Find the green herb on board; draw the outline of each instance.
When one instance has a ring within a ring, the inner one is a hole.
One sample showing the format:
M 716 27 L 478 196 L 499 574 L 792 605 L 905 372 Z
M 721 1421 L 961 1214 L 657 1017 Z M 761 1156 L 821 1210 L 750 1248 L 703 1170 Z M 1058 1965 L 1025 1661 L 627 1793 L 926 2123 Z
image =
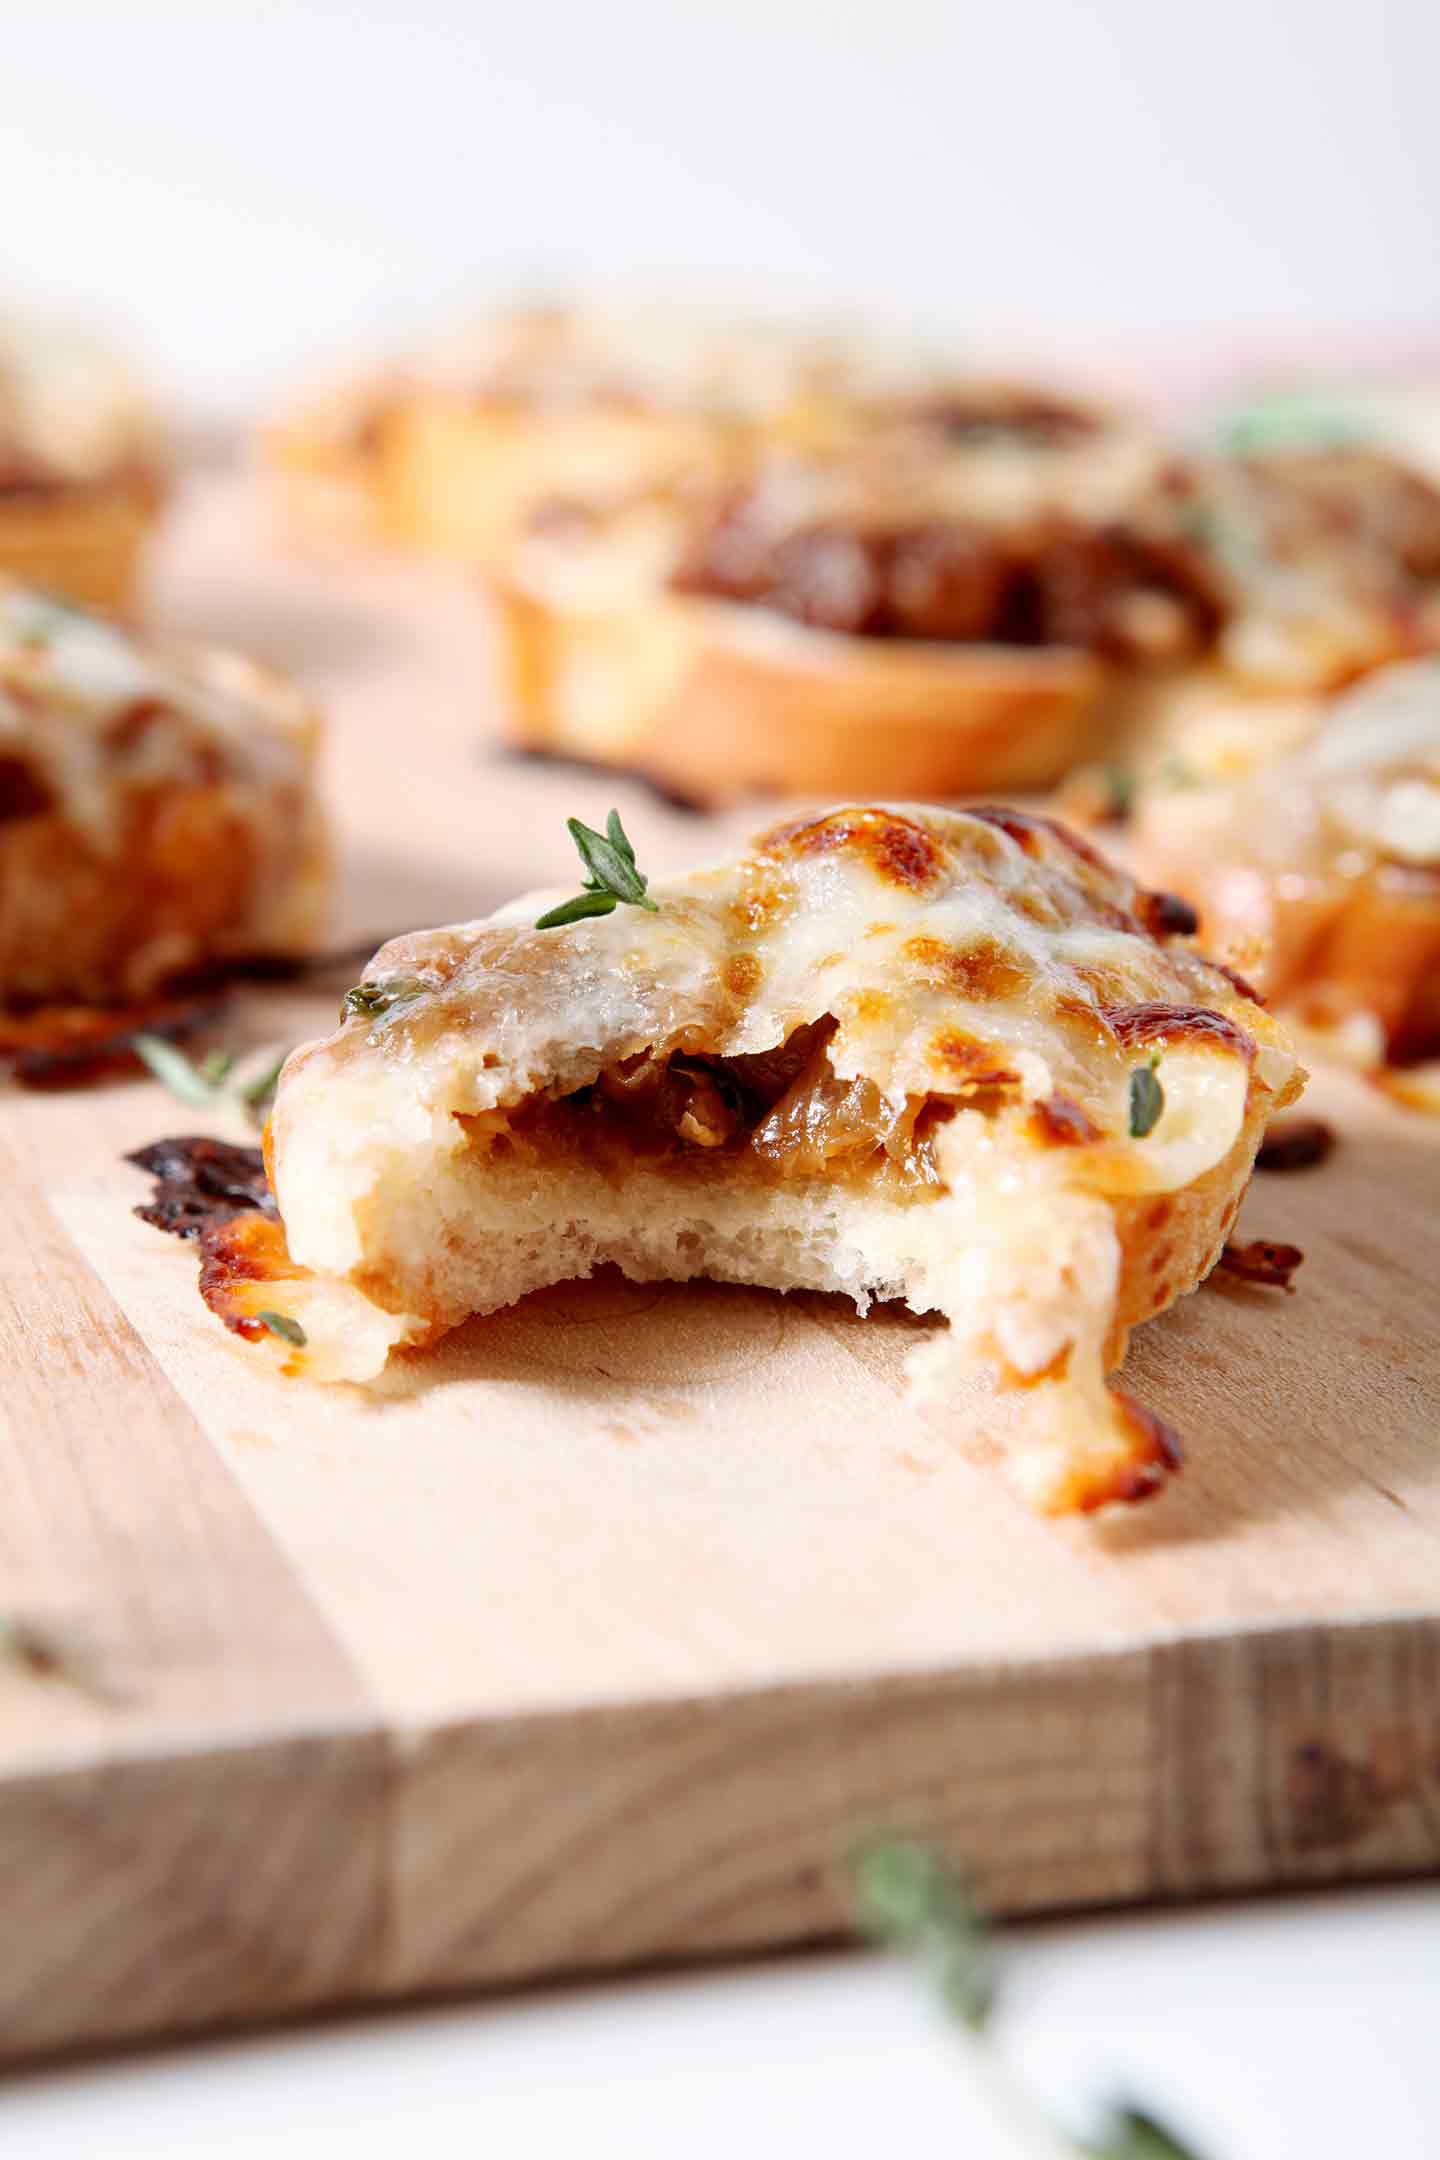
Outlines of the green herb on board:
M 1111 2110 L 1097 2139 L 1082 2143 L 1060 2132 L 1044 2116 L 989 2040 L 1000 1989 L 995 1939 L 984 1912 L 963 1877 L 932 1847 L 903 1838 L 880 1838 L 864 1844 L 853 1863 L 857 1926 L 869 1937 L 910 1953 L 936 1981 L 946 2005 L 967 2031 L 975 2071 L 1037 2160 L 1180 2160 L 1200 2160 L 1200 2155 L 1146 2109 L 1130 2103 Z
M 133 1050 L 153 1075 L 177 1099 L 193 1107 L 207 1109 L 239 1108 L 254 1125 L 264 1125 L 288 1051 L 278 1054 L 247 1079 L 235 1078 L 236 1054 L 227 1050 L 213 1050 L 198 1062 L 166 1038 L 141 1030 L 131 1038 Z

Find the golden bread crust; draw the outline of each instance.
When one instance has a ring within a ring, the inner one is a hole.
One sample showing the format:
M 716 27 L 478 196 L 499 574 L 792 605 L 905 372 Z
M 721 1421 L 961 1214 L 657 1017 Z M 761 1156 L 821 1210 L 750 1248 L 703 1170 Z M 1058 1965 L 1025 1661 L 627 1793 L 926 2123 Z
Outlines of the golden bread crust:
M 133 599 L 146 545 L 158 520 L 165 492 L 159 480 L 124 478 L 87 488 L 58 488 L 41 493 L 0 495 L 0 576 L 62 595 L 84 605 L 120 611 Z
M 504 584 L 495 591 L 509 737 L 518 747 L 637 769 L 669 789 L 708 804 L 722 804 L 752 793 L 878 794 L 941 799 L 975 793 L 1017 792 L 1049 785 L 1094 748 L 1108 671 L 1094 656 L 1072 649 L 1022 651 L 1001 646 L 865 640 L 814 629 L 726 602 L 659 591 L 609 611 L 574 609 Z

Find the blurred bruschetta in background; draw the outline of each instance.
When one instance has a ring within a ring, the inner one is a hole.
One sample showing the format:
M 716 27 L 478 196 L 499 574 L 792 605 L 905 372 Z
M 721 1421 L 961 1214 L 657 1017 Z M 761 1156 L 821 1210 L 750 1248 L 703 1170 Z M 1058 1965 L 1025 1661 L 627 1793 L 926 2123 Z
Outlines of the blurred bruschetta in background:
M 66 321 L 16 312 L 0 312 L 0 572 L 83 603 L 122 607 L 132 595 L 141 554 L 167 492 L 168 460 L 158 419 L 127 360 L 103 338 Z

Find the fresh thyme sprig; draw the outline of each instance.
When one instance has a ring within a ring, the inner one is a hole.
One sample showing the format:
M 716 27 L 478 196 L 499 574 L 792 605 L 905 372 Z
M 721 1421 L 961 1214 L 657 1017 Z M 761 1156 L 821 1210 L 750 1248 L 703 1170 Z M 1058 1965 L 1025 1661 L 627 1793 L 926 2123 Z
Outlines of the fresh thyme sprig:
M 1132 817 L 1135 805 L 1136 783 L 1134 771 L 1119 760 L 1109 760 L 1103 766 L 1103 777 L 1106 793 L 1105 815 L 1110 822 L 1125 823 Z
M 1156 1051 L 1146 1065 L 1132 1069 L 1129 1080 L 1129 1130 L 1131 1138 L 1142 1139 L 1148 1136 L 1160 1119 L 1165 1107 L 1164 1091 L 1155 1071 L 1160 1057 Z
M 131 1038 L 135 1053 L 170 1094 L 193 1107 L 211 1109 L 238 1106 L 256 1127 L 264 1125 L 288 1051 L 280 1053 L 245 1079 L 232 1078 L 237 1054 L 223 1049 L 211 1050 L 199 1063 L 167 1038 L 141 1031 Z
M 425 986 L 417 977 L 395 977 L 383 982 L 362 982 L 347 989 L 341 1000 L 340 1019 L 342 1025 L 352 1015 L 371 1020 L 379 1017 L 398 1004 L 407 1002 L 421 993 Z
M 936 1852 L 925 1846 L 904 1841 L 881 1840 L 867 1847 L 859 1856 L 856 1871 L 857 1911 L 860 1926 L 867 1934 L 918 1954 L 937 1975 L 946 2004 L 973 2031 L 984 2029 L 995 2000 L 995 1971 L 989 1926 L 966 1885 Z
M 567 827 L 589 874 L 579 895 L 545 912 L 534 925 L 538 930 L 559 927 L 585 918 L 609 915 L 620 903 L 658 912 L 657 903 L 647 896 L 648 878 L 638 871 L 634 850 L 624 830 L 618 810 L 610 810 L 604 835 L 575 818 L 567 818 Z
M 1221 451 L 1236 456 L 1247 456 L 1279 450 L 1343 448 L 1363 444 L 1374 429 L 1367 429 L 1364 413 L 1324 393 L 1293 391 L 1272 394 L 1230 413 L 1221 422 L 1216 433 Z
M 277 1311 L 267 1309 L 257 1313 L 256 1318 L 269 1332 L 293 1347 L 302 1348 L 306 1346 L 307 1338 L 303 1325 L 291 1316 Z
M 990 1925 L 963 1878 L 934 1849 L 903 1839 L 880 1839 L 861 1849 L 854 1866 L 858 1924 L 870 1937 L 914 1953 L 938 1979 L 945 2002 L 975 2038 L 977 2067 L 985 2068 L 989 2088 L 1025 2132 L 1034 2151 L 1079 2160 L 1199 2160 L 1199 2156 L 1147 2111 L 1130 2104 L 1111 2111 L 1098 2140 L 1078 2144 L 1049 2125 L 985 2041 L 998 1996 L 998 1967 Z
M 1123 2106 L 1113 2111 L 1100 2141 L 1088 2143 L 1078 2148 L 1087 2160 L 1198 2160 L 1193 2147 L 1187 2146 L 1147 2111 L 1131 2106 Z

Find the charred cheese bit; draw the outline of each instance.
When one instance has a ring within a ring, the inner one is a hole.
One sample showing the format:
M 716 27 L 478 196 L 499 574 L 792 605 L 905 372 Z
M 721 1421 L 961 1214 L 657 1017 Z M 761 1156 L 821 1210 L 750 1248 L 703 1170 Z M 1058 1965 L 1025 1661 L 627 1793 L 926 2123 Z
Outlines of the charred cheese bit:
M 201 965 L 232 956 L 303 951 L 318 930 L 327 879 L 327 852 L 313 783 L 319 724 L 307 702 L 284 682 L 230 653 L 165 650 L 140 642 L 110 622 L 0 579 L 0 999 L 134 1001 Z
M 411 1338 L 408 1326 L 345 1282 L 319 1277 L 291 1261 L 282 1226 L 271 1214 L 255 1211 L 238 1214 L 201 1231 L 201 1296 L 228 1328 L 259 1349 L 285 1374 L 332 1382 L 351 1377 L 355 1364 L 378 1372 L 392 1347 Z M 289 1326 L 278 1329 L 272 1323 L 278 1317 Z
M 1309 716 L 1302 738 L 1266 758 L 1258 737 L 1247 769 L 1191 769 L 1183 786 L 1166 786 L 1160 777 L 1143 793 L 1135 828 L 1137 858 L 1151 871 L 1173 881 L 1199 902 L 1206 940 L 1218 951 L 1234 954 L 1272 1000 L 1328 1054 L 1370 1070 L 1388 1063 L 1413 1068 L 1440 1052 L 1440 662 L 1413 662 L 1389 668 Z M 1429 1092 L 1422 1083 L 1402 1093 L 1421 1103 Z
M 732 862 L 653 885 L 657 906 L 537 932 L 538 895 L 487 919 L 393 941 L 366 971 L 374 992 L 334 1035 L 294 1054 L 282 1078 L 271 1128 L 273 1182 L 286 1230 L 233 1231 L 211 1293 L 230 1319 L 277 1307 L 303 1321 L 309 1348 L 291 1363 L 325 1376 L 372 1377 L 394 1343 L 418 1343 L 539 1287 L 612 1262 L 636 1279 L 719 1278 L 845 1292 L 859 1308 L 895 1297 L 950 1321 L 924 1345 L 916 1380 L 939 1392 L 979 1360 L 1026 1394 L 1030 1413 L 1015 1473 L 1041 1507 L 1080 1510 L 1152 1490 L 1175 1454 L 1159 1427 L 1105 1386 L 1132 1326 L 1194 1286 L 1216 1261 L 1271 1110 L 1294 1099 L 1303 1078 L 1283 1034 L 1233 981 L 1172 935 L 1185 912 L 1137 886 L 1056 825 L 1014 812 L 859 807 L 776 828 Z M 1130 1075 L 1154 1058 L 1165 1102 L 1146 1139 L 1130 1137 Z

